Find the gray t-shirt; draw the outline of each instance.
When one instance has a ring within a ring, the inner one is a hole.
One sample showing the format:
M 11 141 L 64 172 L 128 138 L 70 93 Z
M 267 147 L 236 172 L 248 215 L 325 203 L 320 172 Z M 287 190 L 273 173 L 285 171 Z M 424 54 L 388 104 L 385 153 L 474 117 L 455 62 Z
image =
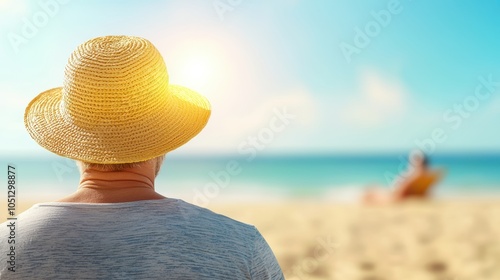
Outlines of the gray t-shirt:
M 275 257 L 267 243 L 255 227 L 231 219 L 180 200 L 167 198 L 168 199 L 138 201 L 121 203 L 77 203 L 55 202 L 36 204 L 20 215 L 15 223 L 15 244 L 9 244 L 9 237 L 12 233 L 9 227 L 10 221 L 3 223 L 0 229 L 0 279 L 285 279 Z M 9 246 L 15 246 L 15 273 L 8 270 L 11 251 Z

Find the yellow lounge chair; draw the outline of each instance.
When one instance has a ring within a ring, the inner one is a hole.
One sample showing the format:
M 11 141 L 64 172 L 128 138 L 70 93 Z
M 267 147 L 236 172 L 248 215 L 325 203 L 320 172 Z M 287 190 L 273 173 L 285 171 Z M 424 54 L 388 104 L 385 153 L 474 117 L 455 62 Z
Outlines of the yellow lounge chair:
M 440 169 L 438 170 L 434 170 L 427 172 L 423 175 L 419 176 L 413 180 L 411 180 L 405 185 L 400 187 L 396 192 L 396 196 L 400 199 L 411 197 L 427 197 L 432 187 L 442 178 L 444 174 L 444 170 Z

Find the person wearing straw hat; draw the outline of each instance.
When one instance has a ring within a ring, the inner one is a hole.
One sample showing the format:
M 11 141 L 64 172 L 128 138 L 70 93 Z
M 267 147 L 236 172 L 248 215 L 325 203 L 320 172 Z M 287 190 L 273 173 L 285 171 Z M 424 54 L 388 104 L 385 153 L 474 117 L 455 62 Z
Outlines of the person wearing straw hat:
M 92 39 L 77 47 L 68 59 L 63 86 L 42 92 L 30 102 L 25 111 L 25 125 L 31 137 L 44 148 L 60 156 L 76 160 L 82 176 L 76 192 L 57 201 L 37 204 L 18 216 L 18 228 L 15 244 L 15 252 L 18 260 L 12 273 L 7 254 L 1 254 L 0 278 L 5 279 L 285 279 L 275 257 L 264 238 L 254 226 L 241 223 L 178 199 L 168 198 L 154 191 L 154 181 L 166 154 L 189 141 L 205 127 L 211 112 L 210 105 L 206 98 L 187 88 L 170 84 L 164 60 L 156 48 L 147 39 L 127 36 L 107 36 Z M 2 247 L 8 244 L 8 227 L 4 222 L 0 239 Z

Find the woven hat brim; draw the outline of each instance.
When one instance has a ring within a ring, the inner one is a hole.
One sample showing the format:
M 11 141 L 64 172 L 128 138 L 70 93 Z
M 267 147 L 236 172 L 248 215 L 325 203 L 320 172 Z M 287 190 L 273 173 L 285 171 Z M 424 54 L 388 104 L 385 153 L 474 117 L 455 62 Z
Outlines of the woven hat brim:
M 207 99 L 201 95 L 185 87 L 173 85 L 169 85 L 168 108 L 161 108 L 160 113 L 155 115 L 154 119 L 146 117 L 133 122 L 121 122 L 115 123 L 111 126 L 97 126 L 84 129 L 61 112 L 62 88 L 54 88 L 41 93 L 29 103 L 25 111 L 24 119 L 26 128 L 30 135 L 40 146 L 60 156 L 92 163 L 109 164 L 130 163 L 148 160 L 169 152 L 183 145 L 195 136 L 205 127 L 211 114 L 210 105 Z

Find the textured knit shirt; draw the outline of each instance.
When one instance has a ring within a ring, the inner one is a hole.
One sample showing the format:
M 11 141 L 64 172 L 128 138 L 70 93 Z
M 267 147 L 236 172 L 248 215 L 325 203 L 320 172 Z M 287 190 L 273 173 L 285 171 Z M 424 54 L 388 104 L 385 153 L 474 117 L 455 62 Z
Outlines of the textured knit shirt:
M 284 279 L 282 272 L 269 246 L 255 227 L 231 219 L 185 202 L 181 200 L 168 199 L 149 200 L 119 203 L 79 203 L 57 202 L 36 204 L 19 216 L 15 222 L 15 244 L 8 244 L 12 233 L 12 220 L 1 224 L 0 249 L 0 279 Z M 11 246 L 15 246 L 15 273 L 9 270 L 13 263 L 9 263 L 11 251 Z

